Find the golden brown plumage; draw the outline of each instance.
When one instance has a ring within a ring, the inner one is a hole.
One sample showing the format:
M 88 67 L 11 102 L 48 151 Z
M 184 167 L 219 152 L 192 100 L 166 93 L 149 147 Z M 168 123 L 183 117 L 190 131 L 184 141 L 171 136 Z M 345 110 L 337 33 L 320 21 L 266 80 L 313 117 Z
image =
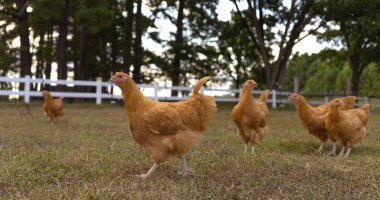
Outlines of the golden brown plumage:
M 53 98 L 49 91 L 45 90 L 43 91 L 43 95 L 45 99 L 45 101 L 43 105 L 43 109 L 45 113 L 48 117 L 51 124 L 53 124 L 54 120 L 57 120 L 59 116 L 63 116 L 64 112 L 63 111 L 63 97 L 56 99 Z
M 321 145 L 319 149 L 320 154 L 321 153 L 323 148 L 324 143 L 326 143 L 329 138 L 325 126 L 324 122 L 325 120 L 326 114 L 323 110 L 319 108 L 315 108 L 308 104 L 308 103 L 305 98 L 301 95 L 296 93 L 293 93 L 288 99 L 294 103 L 297 111 L 304 127 L 307 129 L 310 134 L 316 137 L 321 141 Z M 334 154 L 335 152 L 335 144 L 336 139 L 332 137 L 330 137 L 330 138 L 334 143 L 334 145 L 332 153 Z
M 269 112 L 266 102 L 269 94 L 269 90 L 263 91 L 258 101 L 255 101 L 252 94 L 254 88 L 258 84 L 253 80 L 249 80 L 245 82 L 243 87 L 243 91 L 238 103 L 233 109 L 231 113 L 232 118 L 234 122 L 237 126 L 237 130 L 238 134 L 243 140 L 245 144 L 245 152 L 247 152 L 247 145 L 252 145 L 252 155 L 254 152 L 254 148 L 263 138 L 268 132 L 268 124 L 267 124 Z
M 200 133 L 206 129 L 211 119 L 212 113 L 216 112 L 216 104 L 214 98 L 199 93 L 200 88 L 210 77 L 203 77 L 196 85 L 191 96 L 186 101 L 174 102 L 158 102 L 145 97 L 134 82 L 129 75 L 118 71 L 109 81 L 121 88 L 123 95 L 128 118 L 130 131 L 135 141 L 147 149 L 150 154 L 150 158 L 154 163 L 151 169 L 145 174 L 140 176 L 144 178 L 149 177 L 161 163 L 165 161 L 172 156 L 181 156 L 182 160 L 183 174 L 186 175 L 188 171 L 186 165 L 185 154 L 191 150 L 195 145 L 199 143 L 202 136 Z
M 343 102 L 343 105 L 342 110 L 346 110 L 353 109 L 355 104 L 355 100 L 356 100 L 355 96 L 349 96 L 341 98 Z M 322 112 L 327 113 L 331 107 L 331 102 L 329 102 L 322 105 L 317 106 L 316 108 L 320 110 Z
M 342 110 L 343 105 L 343 101 L 340 99 L 334 99 L 330 105 L 329 111 L 325 121 L 326 129 L 330 135 L 332 135 L 344 146 L 339 156 L 343 156 L 345 150 L 347 147 L 347 151 L 344 157 L 348 157 L 349 154 L 354 145 L 360 142 L 364 139 L 366 135 L 366 131 L 365 126 L 368 120 L 370 107 L 369 104 L 364 104 L 361 108 L 350 110 Z

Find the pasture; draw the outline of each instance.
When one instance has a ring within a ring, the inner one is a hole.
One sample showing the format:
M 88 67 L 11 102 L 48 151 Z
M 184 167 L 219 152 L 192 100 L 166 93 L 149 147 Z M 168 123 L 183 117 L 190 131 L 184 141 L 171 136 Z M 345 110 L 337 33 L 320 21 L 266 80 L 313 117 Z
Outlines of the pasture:
M 144 173 L 152 166 L 146 151 L 135 143 L 128 132 L 124 107 L 119 105 L 103 105 L 99 106 L 82 104 L 66 105 L 66 113 L 55 126 L 50 126 L 41 108 L 42 103 L 31 104 L 32 115 L 28 114 L 23 104 L 11 103 L 0 103 L 0 197 L 6 199 L 133 199 L 282 199 L 286 198 L 309 199 L 380 199 L 380 111 L 373 110 L 367 129 L 367 139 L 358 147 L 353 149 L 348 159 L 338 157 L 326 156 L 332 145 L 328 143 L 322 156 L 316 153 L 320 143 L 303 128 L 293 106 L 286 109 L 270 110 L 270 133 L 256 149 L 256 156 L 245 155 L 242 141 L 236 136 L 235 127 L 230 118 L 231 105 L 220 105 L 200 145 L 193 150 L 188 157 L 188 166 L 196 172 L 192 175 L 183 177 L 176 173 L 181 170 L 180 159 L 174 158 L 163 164 L 149 180 L 141 180 L 133 175 Z M 342 147 L 338 144 L 338 153 Z

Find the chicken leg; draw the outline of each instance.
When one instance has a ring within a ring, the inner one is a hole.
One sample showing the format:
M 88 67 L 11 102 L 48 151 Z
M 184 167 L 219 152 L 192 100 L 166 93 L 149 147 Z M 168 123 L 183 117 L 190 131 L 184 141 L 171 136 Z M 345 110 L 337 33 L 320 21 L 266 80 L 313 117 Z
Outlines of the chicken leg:
M 186 157 L 184 154 L 181 158 L 182 164 L 182 176 L 185 176 L 191 174 L 195 173 L 192 171 L 194 170 L 192 170 L 187 167 Z M 177 172 L 180 174 L 181 174 L 181 172 Z
M 247 153 L 248 151 L 248 145 L 246 143 L 244 146 L 244 152 Z
M 331 155 L 335 156 L 336 154 L 336 141 L 335 143 L 334 141 L 332 151 L 327 155 Z
M 326 142 L 322 142 L 318 151 L 321 155 L 323 148 L 323 147 L 325 143 Z
M 343 146 L 343 147 L 339 155 L 340 157 L 344 155 L 344 150 L 345 152 L 346 147 Z
M 184 154 L 181 158 L 182 164 L 182 175 L 185 176 L 188 174 L 189 170 L 187 167 L 187 164 L 185 155 Z
M 255 149 L 254 145 L 253 145 L 251 150 L 251 154 L 254 155 Z
M 345 158 L 347 158 L 349 156 L 351 149 L 352 148 L 348 148 L 346 154 L 345 153 Z
M 160 165 L 161 164 L 154 163 L 152 167 L 150 169 L 146 174 L 143 174 L 139 175 L 140 178 L 145 179 L 151 176 Z

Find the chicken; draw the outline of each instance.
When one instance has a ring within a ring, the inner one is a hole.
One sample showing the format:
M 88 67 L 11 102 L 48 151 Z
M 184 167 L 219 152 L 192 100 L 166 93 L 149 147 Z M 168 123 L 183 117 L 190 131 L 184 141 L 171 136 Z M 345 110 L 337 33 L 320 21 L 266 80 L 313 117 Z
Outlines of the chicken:
M 146 174 L 138 175 L 142 178 L 146 178 L 152 175 L 159 166 L 170 157 L 175 156 L 179 156 L 182 160 L 182 171 L 183 175 L 187 175 L 189 171 L 187 167 L 185 155 L 197 144 L 200 142 L 202 136 L 201 132 L 205 131 L 211 119 L 213 113 L 217 111 L 214 97 L 207 96 L 199 93 L 200 88 L 210 77 L 205 77 L 199 80 L 195 86 L 192 94 L 187 101 L 173 102 L 160 102 L 152 100 L 144 96 L 130 76 L 121 72 L 117 72 L 110 80 L 110 82 L 116 84 L 122 91 L 128 119 L 130 132 L 134 140 L 139 144 L 146 148 L 150 154 L 150 158 L 154 163 L 150 170 Z
M 334 136 L 343 146 L 342 150 L 338 156 L 342 156 L 347 148 L 347 151 L 344 157 L 348 157 L 354 145 L 364 140 L 366 136 L 366 130 L 365 126 L 368 120 L 370 113 L 370 105 L 366 104 L 361 107 L 357 109 L 349 110 L 342 110 L 343 105 L 343 101 L 340 99 L 334 99 L 331 103 L 330 108 L 325 121 L 326 130 L 327 130 L 329 134 Z
M 329 138 L 333 142 L 333 146 L 332 151 L 328 154 L 332 155 L 336 155 L 336 144 L 337 140 L 334 136 L 327 133 L 325 126 L 325 119 L 330 108 L 331 102 L 315 107 L 310 106 L 302 95 L 294 93 L 287 99 L 294 102 L 298 113 L 304 127 L 308 130 L 310 134 L 315 136 L 321 141 L 321 145 L 318 151 L 322 154 L 323 147 Z M 355 103 L 355 97 L 353 96 L 342 97 L 342 101 L 344 102 L 342 109 L 347 110 L 353 108 Z
M 355 96 L 349 96 L 341 98 L 343 102 L 343 105 L 342 110 L 346 110 L 353 109 L 355 104 L 355 100 L 356 100 Z M 322 112 L 323 112 L 327 113 L 331 107 L 330 108 L 331 102 L 328 102 L 328 103 L 321 105 L 317 106 L 316 108 L 320 110 Z
M 301 119 L 302 123 L 306 129 L 307 129 L 310 134 L 318 138 L 321 142 L 320 148 L 319 149 L 319 153 L 321 153 L 324 145 L 327 141 L 328 139 L 332 140 L 333 144 L 333 148 L 331 154 L 335 155 L 336 149 L 336 140 L 334 137 L 328 136 L 325 126 L 325 120 L 327 113 L 323 111 L 325 109 L 315 108 L 309 105 L 305 98 L 301 95 L 296 93 L 294 93 L 287 98 L 294 103 L 298 113 L 300 119 Z
M 258 84 L 253 80 L 247 80 L 244 84 L 242 93 L 238 103 L 233 109 L 231 115 L 233 120 L 237 127 L 237 134 L 241 137 L 245 144 L 245 153 L 247 153 L 248 144 L 252 146 L 252 150 L 251 153 L 254 154 L 255 147 L 263 138 L 268 132 L 268 117 L 269 111 L 266 103 L 269 95 L 269 90 L 263 91 L 258 101 L 255 101 L 252 94 L 253 90 Z
M 63 116 L 64 112 L 63 111 L 63 97 L 56 99 L 53 98 L 49 91 L 45 90 L 42 93 L 45 99 L 45 101 L 43 105 L 43 109 L 45 113 L 48 117 L 51 124 L 52 126 L 54 121 L 58 119 L 58 117 Z
M 367 124 L 369 115 L 370 115 L 370 104 L 365 104 L 361 107 L 356 109 L 348 110 L 351 112 L 357 115 L 359 119 L 360 119 L 364 126 Z M 342 108 L 341 110 L 344 110 L 344 104 Z

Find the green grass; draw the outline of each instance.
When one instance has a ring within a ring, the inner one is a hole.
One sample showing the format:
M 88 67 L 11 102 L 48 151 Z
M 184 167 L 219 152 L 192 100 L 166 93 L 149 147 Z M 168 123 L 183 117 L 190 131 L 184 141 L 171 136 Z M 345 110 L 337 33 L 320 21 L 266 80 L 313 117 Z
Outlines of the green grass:
M 230 118 L 231 105 L 223 104 L 211 123 L 202 143 L 189 154 L 188 166 L 195 171 L 194 175 L 183 177 L 175 173 L 181 170 L 179 159 L 173 158 L 162 165 L 150 179 L 143 181 L 133 176 L 147 171 L 151 165 L 147 152 L 133 141 L 127 130 L 124 107 L 115 105 L 94 106 L 84 105 L 68 105 L 66 114 L 54 127 L 50 126 L 46 117 L 42 113 L 41 104 L 32 104 L 32 116 L 27 114 L 23 104 L 0 103 L 0 197 L 6 199 L 140 199 L 298 199 L 380 199 L 380 113 L 375 110 L 367 126 L 368 134 L 366 140 L 358 147 L 354 149 L 348 159 L 327 156 L 327 151 L 331 149 L 331 144 L 327 145 L 324 155 L 317 154 L 318 141 L 303 129 L 294 109 L 270 110 L 270 133 L 256 149 L 256 156 L 244 155 L 242 142 L 235 133 L 235 127 Z

